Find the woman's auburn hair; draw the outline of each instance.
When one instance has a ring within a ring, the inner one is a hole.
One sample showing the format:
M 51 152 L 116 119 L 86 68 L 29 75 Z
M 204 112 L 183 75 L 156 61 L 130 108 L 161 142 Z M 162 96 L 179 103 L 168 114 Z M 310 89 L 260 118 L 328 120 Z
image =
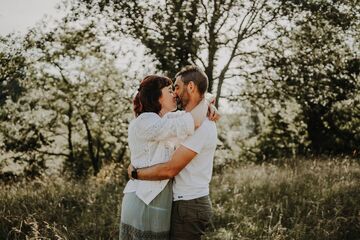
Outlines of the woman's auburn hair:
M 141 82 L 136 95 L 133 101 L 133 109 L 136 117 L 145 112 L 153 112 L 159 114 L 161 107 L 159 100 L 162 94 L 161 89 L 172 84 L 172 82 L 170 78 L 164 76 L 154 75 L 147 75 Z

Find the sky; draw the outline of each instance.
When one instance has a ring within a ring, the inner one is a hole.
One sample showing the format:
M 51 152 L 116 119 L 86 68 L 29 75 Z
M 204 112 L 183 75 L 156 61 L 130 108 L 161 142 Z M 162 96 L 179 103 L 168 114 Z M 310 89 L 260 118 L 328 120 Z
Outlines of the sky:
M 0 0 L 0 35 L 4 35 L 3 36 L 12 32 L 16 32 L 25 33 L 27 28 L 32 27 L 46 15 L 53 16 L 57 16 L 61 15 L 57 11 L 56 7 L 62 0 Z

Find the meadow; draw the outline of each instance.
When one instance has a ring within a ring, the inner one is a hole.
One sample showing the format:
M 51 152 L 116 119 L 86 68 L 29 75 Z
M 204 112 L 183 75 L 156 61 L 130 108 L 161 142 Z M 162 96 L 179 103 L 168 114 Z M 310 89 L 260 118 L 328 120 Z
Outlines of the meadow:
M 307 159 L 292 159 L 279 165 L 267 164 L 258 165 L 247 163 L 237 167 L 228 167 L 214 172 L 211 188 L 211 194 L 214 211 L 213 227 L 209 231 L 205 239 L 278 239 L 314 240 L 318 239 L 360 239 L 360 166 L 358 161 L 345 157 L 324 157 Z M 0 188 L 0 239 L 117 239 L 122 191 L 126 181 L 124 169 L 119 165 L 111 165 L 102 169 L 98 176 L 82 181 L 67 180 L 63 177 L 48 176 L 31 182 L 21 182 L 10 184 L 2 184 Z

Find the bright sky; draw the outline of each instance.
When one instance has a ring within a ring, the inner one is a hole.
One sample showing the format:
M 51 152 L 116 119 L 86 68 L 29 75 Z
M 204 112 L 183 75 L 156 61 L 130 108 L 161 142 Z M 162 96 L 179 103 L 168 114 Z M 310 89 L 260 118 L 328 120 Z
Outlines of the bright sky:
M 15 31 L 15 32 L 19 32 L 24 33 L 28 27 L 33 27 L 40 20 L 46 15 L 53 16 L 59 15 L 55 7 L 62 1 L 60 0 L 0 0 L 0 35 L 5 35 Z

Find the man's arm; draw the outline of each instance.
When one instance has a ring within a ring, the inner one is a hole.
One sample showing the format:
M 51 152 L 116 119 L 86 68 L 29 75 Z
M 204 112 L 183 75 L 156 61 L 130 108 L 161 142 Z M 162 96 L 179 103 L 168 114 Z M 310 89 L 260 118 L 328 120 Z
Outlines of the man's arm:
M 150 167 L 138 169 L 137 172 L 137 179 L 142 180 L 161 180 L 173 178 L 175 176 L 198 154 L 182 145 L 173 153 L 171 160 L 165 163 L 158 164 Z M 131 164 L 128 169 L 128 174 L 132 169 Z

